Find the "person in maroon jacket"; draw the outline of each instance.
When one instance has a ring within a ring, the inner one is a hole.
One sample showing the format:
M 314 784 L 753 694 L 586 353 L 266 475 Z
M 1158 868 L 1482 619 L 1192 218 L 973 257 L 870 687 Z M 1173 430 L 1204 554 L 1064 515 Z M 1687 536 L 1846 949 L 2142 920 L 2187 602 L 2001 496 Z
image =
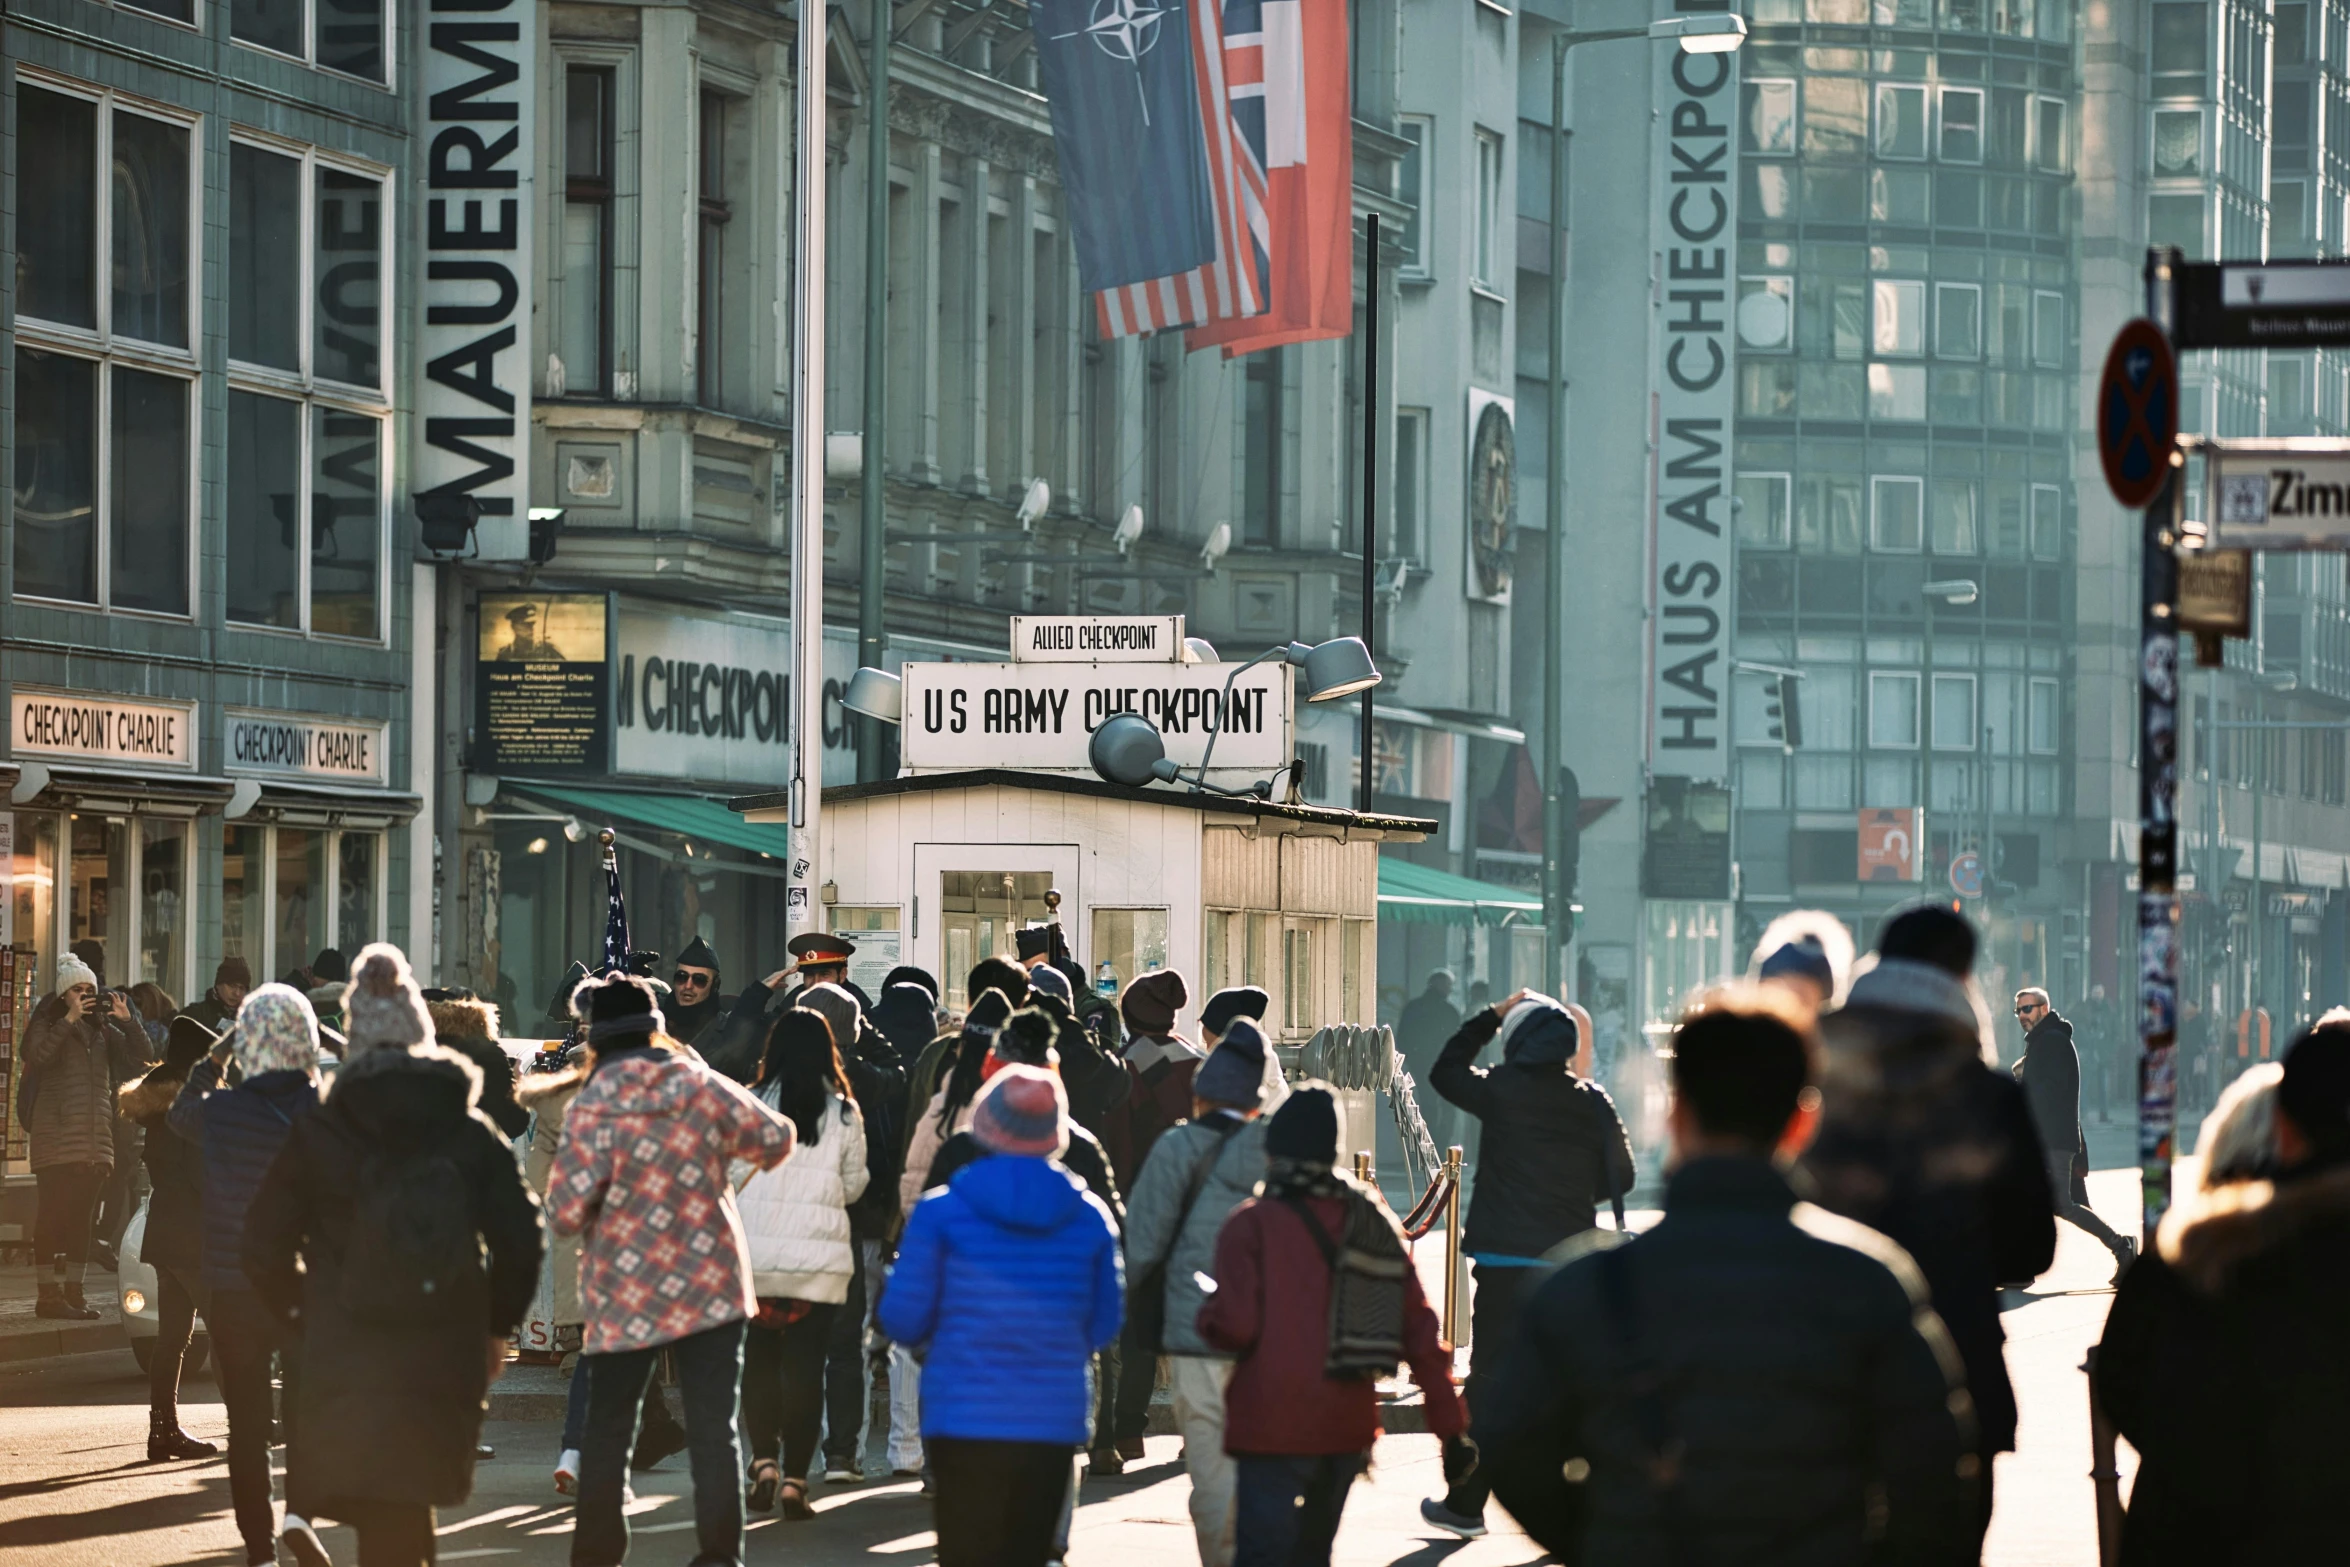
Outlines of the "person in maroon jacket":
M 1463 1408 L 1451 1383 L 1451 1355 L 1423 1293 L 1398 1223 L 1376 1194 L 1336 1169 L 1338 1126 L 1334 1097 L 1325 1085 L 1298 1088 L 1267 1128 L 1268 1175 L 1258 1196 L 1234 1209 L 1217 1238 L 1214 1284 L 1196 1320 L 1203 1339 L 1240 1356 L 1226 1395 L 1225 1447 L 1237 1466 L 1237 1567 L 1326 1567 L 1350 1486 L 1364 1469 L 1379 1431 L 1375 1382 L 1406 1360 L 1423 1392 L 1427 1429 L 1444 1440 L 1447 1473 L 1470 1463 Z

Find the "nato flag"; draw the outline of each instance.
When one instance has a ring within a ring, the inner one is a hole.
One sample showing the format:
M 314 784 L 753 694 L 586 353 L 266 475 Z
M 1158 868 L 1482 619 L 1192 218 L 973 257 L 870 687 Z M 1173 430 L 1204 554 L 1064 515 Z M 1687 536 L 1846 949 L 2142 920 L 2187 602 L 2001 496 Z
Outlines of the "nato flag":
M 1214 259 L 1217 239 L 1187 6 L 1195 0 L 1032 0 L 1030 8 L 1082 284 L 1088 293 L 1182 273 Z

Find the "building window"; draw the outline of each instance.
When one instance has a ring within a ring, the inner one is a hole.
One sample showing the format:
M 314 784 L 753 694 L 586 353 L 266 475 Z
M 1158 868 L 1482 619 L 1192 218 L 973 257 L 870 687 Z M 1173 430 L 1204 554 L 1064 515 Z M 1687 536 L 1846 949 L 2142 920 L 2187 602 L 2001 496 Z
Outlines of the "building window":
M 1938 556 L 1971 556 L 1980 553 L 1980 541 L 1977 488 L 1973 480 L 1935 479 L 1930 487 L 1930 541 L 1932 552 Z
M 2305 365 L 2300 359 L 2272 355 L 2267 366 L 2268 396 L 2268 434 L 2299 434 L 2308 417 Z
M 2274 9 L 2274 64 L 2279 67 L 2307 64 L 2309 37 L 2309 6 L 2305 0 L 2279 0 Z
M 1757 352 L 1792 352 L 1794 348 L 1794 315 L 1795 279 L 1789 275 L 1749 275 L 1740 277 L 1737 325 L 1741 348 Z
M 1426 179 L 1434 144 L 1434 121 L 1426 116 L 1401 116 L 1398 129 L 1408 146 L 1399 161 L 1397 198 L 1408 210 L 1401 239 L 1404 256 L 1401 269 L 1407 275 L 1423 277 L 1430 275 L 1428 232 L 1429 210 L 1432 198 Z
M 2168 246 L 2178 248 L 2187 260 L 2200 260 L 2205 252 L 2205 221 L 2203 197 L 2198 194 L 2154 195 L 2149 198 L 2149 244 L 2156 246 Z
M 2030 491 L 2030 547 L 2032 556 L 2037 560 L 2054 561 L 2061 558 L 2063 541 L 2063 495 L 2059 486 L 2048 484 L 2033 484 Z
M 2205 97 L 2205 75 L 2208 63 L 2208 7 L 2200 0 L 2189 3 L 2159 3 L 2152 6 L 2149 58 L 2156 96 Z
M 2199 108 L 2159 110 L 2153 116 L 2152 153 L 2152 172 L 2156 178 L 2200 178 L 2204 172 L 2202 137 L 2203 114 Z
M 18 237 L 15 350 L 15 589 L 20 596 L 177 616 L 190 613 L 194 498 L 195 300 L 196 127 L 98 91 L 20 81 L 17 94 Z
M 2269 188 L 2270 226 L 2269 256 L 2280 259 L 2308 257 L 2311 253 L 2308 217 L 2308 184 L 2301 179 L 2271 181 Z
M 1927 156 L 1927 112 L 1926 88 L 1922 85 L 1880 83 L 1877 88 L 1875 148 L 1878 158 L 1922 161 Z
M 2035 291 L 2033 298 L 2033 361 L 2038 368 L 2062 369 L 2067 359 L 2066 309 L 2063 294 L 2052 291 Z
M 1746 547 L 1784 549 L 1791 544 L 1792 476 L 1785 473 L 1738 473 L 1735 482 L 1735 503 L 1738 541 Z
M 2043 172 L 2064 174 L 2069 169 L 2069 153 L 2066 105 L 2062 99 L 2041 96 L 2035 102 L 2034 165 Z
M 1926 379 L 1924 366 L 1874 363 L 1867 366 L 1867 380 L 1869 417 L 1876 420 L 1919 421 L 1925 419 Z
M 2055 678 L 2033 677 L 2027 683 L 2027 750 L 2035 755 L 2055 755 L 2059 749 L 2060 683 Z
M 1871 544 L 1879 552 L 1918 553 L 1924 546 L 1924 483 L 1921 478 L 1877 476 L 1872 481 L 1872 511 Z
M 614 222 L 613 123 L 615 73 L 609 68 L 572 66 L 565 71 L 564 211 L 560 276 L 559 361 L 562 367 L 562 385 L 548 388 L 554 395 L 608 396 L 612 330 L 612 255 Z
M 1925 282 L 1914 280 L 1877 279 L 1872 282 L 1873 314 L 1873 351 L 1879 355 L 1920 356 L 1925 350 Z
M 1392 556 L 1417 563 L 1424 561 L 1426 500 L 1426 446 L 1429 428 L 1429 409 L 1401 408 L 1396 413 L 1394 471 Z
M 1919 745 L 1919 710 L 1920 676 L 1913 672 L 1871 671 L 1868 677 L 1869 716 L 1869 743 L 1873 748 L 1916 750 Z
M 1247 545 L 1270 548 L 1280 543 L 1283 390 L 1281 350 L 1262 350 L 1247 356 L 1245 377 L 1243 461 L 1242 540 Z
M 722 93 L 705 89 L 700 96 L 699 217 L 697 256 L 696 366 L 698 399 L 706 406 L 715 406 L 722 400 L 726 368 L 723 355 L 727 302 L 725 295 L 726 237 L 732 213 L 727 173 L 729 102 Z
M 230 36 L 237 43 L 283 55 L 373 83 L 386 83 L 385 0 L 230 0 Z
M 1792 156 L 1796 150 L 1796 83 L 1792 80 L 1752 79 L 1743 83 L 1742 141 L 1745 152 L 1767 156 Z
M 1503 141 L 1499 135 L 1479 128 L 1476 134 L 1477 172 L 1477 200 L 1473 246 L 1472 280 L 1482 287 L 1499 292 L 1502 263 L 1502 228 L 1505 193 L 1503 186 Z
M 1982 346 L 1982 289 L 1980 284 L 1940 282 L 1935 285 L 1935 354 L 1943 358 L 1973 360 L 1980 358 Z
M 328 162 L 313 151 L 233 141 L 230 162 L 230 386 L 228 398 L 228 618 L 235 623 L 373 641 L 382 636 L 381 588 L 389 530 L 383 449 L 384 413 L 381 325 L 387 230 L 383 173 Z
M 1977 680 L 1974 675 L 1935 672 L 1933 676 L 1932 743 L 1936 751 L 1974 751 L 1977 747 Z
M 1940 98 L 1941 114 L 1939 155 L 1943 162 L 1978 164 L 1983 161 L 1983 93 L 1979 89 L 1943 87 Z

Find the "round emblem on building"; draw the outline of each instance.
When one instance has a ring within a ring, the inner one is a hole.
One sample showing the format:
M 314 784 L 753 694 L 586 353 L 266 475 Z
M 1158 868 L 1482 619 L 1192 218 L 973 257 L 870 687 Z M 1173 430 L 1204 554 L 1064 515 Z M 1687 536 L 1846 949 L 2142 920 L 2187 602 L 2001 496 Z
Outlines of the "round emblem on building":
M 1517 521 L 1517 493 L 1514 433 L 1509 406 L 1497 400 L 1486 402 L 1476 415 L 1470 457 L 1468 516 L 1473 592 L 1486 599 L 1501 599 L 1509 593 L 1514 569 L 1513 545 Z

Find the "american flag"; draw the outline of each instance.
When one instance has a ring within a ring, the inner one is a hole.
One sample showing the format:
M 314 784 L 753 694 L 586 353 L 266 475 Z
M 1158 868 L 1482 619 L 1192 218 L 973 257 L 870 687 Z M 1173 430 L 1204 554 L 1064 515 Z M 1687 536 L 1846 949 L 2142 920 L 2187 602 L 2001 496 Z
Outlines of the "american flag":
M 1269 302 L 1270 233 L 1266 210 L 1267 176 L 1264 100 L 1264 52 L 1259 0 L 1200 0 L 1191 6 L 1193 47 L 1214 207 L 1217 252 L 1210 262 L 1187 271 L 1096 293 L 1097 321 L 1103 338 L 1132 336 L 1259 315 Z
M 605 925 L 602 962 L 599 972 L 605 975 L 624 974 L 629 970 L 630 936 L 615 849 L 607 846 L 604 857 L 604 867 L 607 885 L 607 916 Z

